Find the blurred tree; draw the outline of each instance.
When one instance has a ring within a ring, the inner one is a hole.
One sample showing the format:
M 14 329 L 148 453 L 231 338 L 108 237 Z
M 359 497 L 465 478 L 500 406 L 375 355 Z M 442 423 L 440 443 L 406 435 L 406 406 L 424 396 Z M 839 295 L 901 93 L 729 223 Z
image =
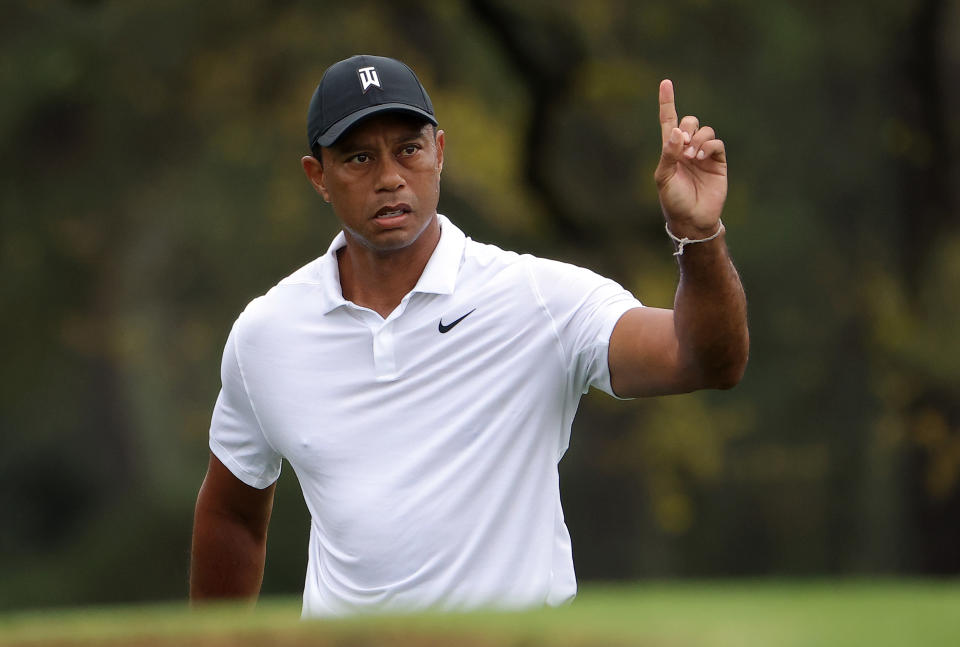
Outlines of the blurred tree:
M 960 105 L 960 2 L 943 0 L 807 3 L 695 0 L 566 2 L 485 0 L 333 3 L 259 0 L 225 8 L 189 2 L 27 0 L 0 5 L 0 142 L 0 311 L 0 511 L 0 607 L 184 596 L 192 503 L 206 463 L 206 429 L 218 386 L 219 355 L 231 322 L 249 300 L 325 249 L 337 222 L 301 177 L 306 103 L 327 64 L 363 50 L 399 57 L 413 66 L 429 88 L 448 142 L 441 208 L 475 238 L 585 265 L 619 280 L 649 305 L 670 306 L 677 272 L 663 230 L 651 175 L 660 149 L 655 90 L 661 77 L 675 79 L 680 110 L 715 126 L 730 150 L 731 189 L 724 221 L 750 299 L 753 357 L 744 381 L 735 391 L 622 403 L 595 394 L 585 398 L 560 472 L 580 577 L 850 572 L 960 572 L 960 349 L 953 338 L 960 327 L 960 230 L 957 110 Z M 284 473 L 274 518 L 265 591 L 294 591 L 301 587 L 307 522 L 292 474 Z

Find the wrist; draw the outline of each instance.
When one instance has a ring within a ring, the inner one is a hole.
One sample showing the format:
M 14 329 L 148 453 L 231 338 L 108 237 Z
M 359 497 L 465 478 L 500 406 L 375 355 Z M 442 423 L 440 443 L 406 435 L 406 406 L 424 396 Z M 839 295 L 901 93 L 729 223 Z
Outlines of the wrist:
M 666 229 L 671 236 L 681 239 L 686 238 L 692 240 L 699 240 L 707 238 L 716 234 L 723 224 L 720 218 L 710 222 L 703 224 L 688 220 L 673 219 L 665 218 Z
M 697 227 L 693 228 L 686 228 L 678 232 L 671 227 L 672 223 L 668 222 L 664 224 L 667 234 L 677 245 L 677 251 L 672 255 L 677 256 L 683 256 L 683 251 L 686 246 L 701 243 L 708 243 L 718 238 L 727 230 L 723 225 L 723 221 L 718 218 L 716 224 L 708 230 L 705 231 Z

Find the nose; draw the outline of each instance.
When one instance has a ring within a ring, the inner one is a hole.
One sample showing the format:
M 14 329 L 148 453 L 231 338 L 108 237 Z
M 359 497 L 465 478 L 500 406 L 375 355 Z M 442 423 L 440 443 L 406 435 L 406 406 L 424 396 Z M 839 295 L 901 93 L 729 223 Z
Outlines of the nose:
M 401 166 L 398 161 L 391 156 L 382 156 L 378 169 L 376 191 L 395 192 L 404 186 L 405 182 L 401 172 Z

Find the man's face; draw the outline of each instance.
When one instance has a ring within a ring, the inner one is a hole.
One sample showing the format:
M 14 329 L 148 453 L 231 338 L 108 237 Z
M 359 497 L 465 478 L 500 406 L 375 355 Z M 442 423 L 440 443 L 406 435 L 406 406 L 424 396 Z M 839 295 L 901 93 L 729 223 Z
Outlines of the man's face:
M 309 179 L 324 199 L 330 202 L 348 237 L 357 243 L 377 252 L 389 252 L 413 245 L 428 226 L 434 221 L 439 197 L 439 185 L 443 159 L 444 136 L 442 131 L 434 131 L 432 126 L 406 116 L 388 113 L 369 118 L 352 129 L 331 147 L 321 149 L 322 165 L 311 157 L 304 158 L 303 165 Z

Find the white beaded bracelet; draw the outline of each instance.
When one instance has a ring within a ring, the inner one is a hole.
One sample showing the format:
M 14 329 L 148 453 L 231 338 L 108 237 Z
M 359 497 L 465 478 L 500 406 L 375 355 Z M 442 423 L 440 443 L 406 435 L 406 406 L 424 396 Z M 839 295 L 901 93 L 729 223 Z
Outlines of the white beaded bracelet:
M 688 244 L 701 243 L 707 242 L 716 239 L 725 229 L 722 220 L 718 219 L 718 229 L 714 234 L 706 238 L 700 239 L 692 239 L 685 237 L 679 238 L 671 232 L 667 223 L 665 223 L 665 229 L 670 238 L 679 245 L 679 250 L 672 255 L 677 256 L 683 256 L 684 246 Z

